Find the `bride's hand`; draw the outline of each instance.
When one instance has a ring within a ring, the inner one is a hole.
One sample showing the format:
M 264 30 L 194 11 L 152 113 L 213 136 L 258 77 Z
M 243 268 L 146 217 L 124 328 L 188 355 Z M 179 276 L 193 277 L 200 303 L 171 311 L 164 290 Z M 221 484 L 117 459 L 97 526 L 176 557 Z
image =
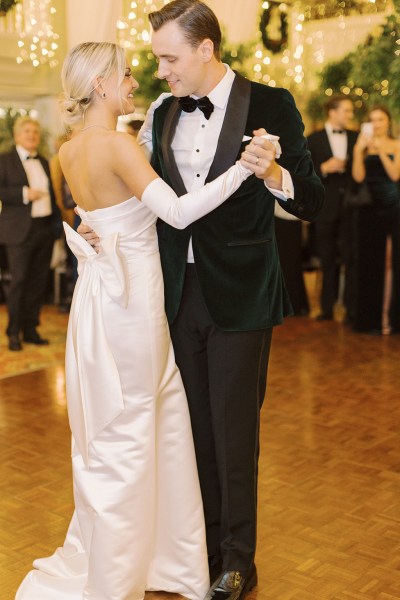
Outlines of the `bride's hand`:
M 78 234 L 82 237 L 98 252 L 100 248 L 100 239 L 96 233 L 89 226 L 82 222 L 81 222 L 77 229 Z

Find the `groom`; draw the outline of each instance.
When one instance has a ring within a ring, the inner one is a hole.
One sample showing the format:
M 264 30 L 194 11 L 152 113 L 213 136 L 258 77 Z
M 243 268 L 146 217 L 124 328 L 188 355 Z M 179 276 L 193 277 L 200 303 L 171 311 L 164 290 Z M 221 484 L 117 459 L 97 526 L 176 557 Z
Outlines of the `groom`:
M 259 413 L 264 397 L 272 329 L 291 311 L 280 270 L 274 232 L 274 203 L 276 198 L 284 209 L 302 219 L 314 220 L 323 204 L 324 189 L 314 171 L 303 133 L 303 123 L 288 91 L 252 83 L 233 72 L 220 61 L 221 31 L 216 17 L 206 4 L 198 0 L 174 0 L 149 16 L 153 31 L 152 48 L 159 61 L 158 76 L 168 82 L 172 95 L 154 110 L 152 136 L 144 130 L 140 139 L 152 138 L 152 166 L 179 195 L 198 188 L 219 175 L 237 160 L 244 147 L 243 139 L 260 127 L 281 138 L 282 158 L 276 163 L 274 145 L 261 138 L 248 146 L 248 166 L 255 172 L 227 202 L 183 231 L 159 221 L 159 242 L 165 286 L 166 307 L 177 363 L 181 372 L 189 404 L 205 514 L 211 581 L 212 585 L 206 599 L 240 600 L 257 582 L 254 560 L 256 542 L 257 466 L 259 446 Z

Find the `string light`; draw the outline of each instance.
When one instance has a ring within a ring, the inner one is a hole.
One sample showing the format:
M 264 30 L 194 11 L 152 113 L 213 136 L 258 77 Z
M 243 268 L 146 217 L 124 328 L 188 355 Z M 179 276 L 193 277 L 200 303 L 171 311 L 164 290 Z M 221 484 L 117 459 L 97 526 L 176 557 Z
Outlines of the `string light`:
M 328 39 L 325 35 L 325 28 L 309 27 L 309 21 L 317 22 L 322 19 L 336 19 L 336 26 L 341 37 L 346 35 L 346 16 L 360 14 L 383 12 L 389 0 L 366 0 L 358 2 L 356 6 L 348 0 L 329 0 L 323 3 L 315 3 L 310 0 L 297 0 L 289 5 L 271 0 L 260 2 L 262 11 L 272 11 L 277 9 L 286 16 L 288 25 L 287 34 L 289 39 L 280 52 L 274 52 L 265 46 L 262 33 L 259 31 L 252 56 L 249 60 L 248 71 L 253 79 L 274 87 L 277 81 L 285 87 L 292 88 L 299 92 L 306 92 L 309 81 L 305 64 L 310 72 L 315 72 L 323 67 L 327 59 Z M 170 2 L 170 0 L 138 0 L 134 1 L 124 0 L 126 8 L 124 16 L 118 21 L 117 28 L 118 41 L 126 50 L 131 64 L 136 68 L 143 56 L 143 49 L 150 51 L 150 26 L 148 20 L 148 14 Z M 361 102 L 367 92 L 359 88 L 354 89 L 354 84 L 349 82 L 342 92 L 346 94 L 355 93 Z M 388 93 L 389 86 L 380 86 L 382 96 Z M 268 26 L 272 27 L 272 17 L 265 30 L 268 36 Z M 333 93 L 330 88 L 324 91 L 327 96 Z M 238 54 L 232 49 L 232 59 Z M 395 52 L 400 56 L 400 48 Z M 339 45 L 342 38 L 337 39 Z M 400 47 L 400 39 L 396 42 Z
M 59 35 L 54 31 L 53 24 L 53 18 L 56 12 L 56 8 L 52 5 L 52 0 L 24 0 L 17 4 L 15 10 L 15 29 L 19 36 L 18 44 L 19 54 L 16 58 L 18 65 L 24 61 L 30 61 L 35 68 L 48 63 L 50 67 L 58 66 L 57 53 Z
M 271 66 L 275 75 L 279 75 L 280 83 L 289 89 L 295 88 L 297 92 L 306 91 L 305 82 L 306 69 L 303 61 L 307 61 L 309 72 L 314 72 L 322 68 L 327 59 L 326 53 L 328 49 L 327 45 L 328 41 L 325 37 L 325 29 L 306 26 L 310 21 L 317 22 L 322 19 L 335 19 L 341 37 L 345 35 L 347 21 L 345 17 L 351 15 L 384 12 L 386 8 L 387 0 L 370 0 L 360 1 L 355 8 L 354 2 L 331 0 L 323 3 L 306 3 L 302 0 L 297 0 L 290 7 L 289 21 L 290 25 L 289 46 L 279 57 L 279 62 L 273 56 Z M 343 93 L 350 94 L 355 84 L 345 86 Z M 389 86 L 382 86 L 381 95 L 388 95 Z M 360 98 L 364 97 L 365 91 L 361 89 Z M 328 89 L 326 95 L 332 95 L 332 90 Z M 395 53 L 400 55 L 400 49 Z M 282 73 L 281 67 L 286 68 Z M 339 45 L 341 38 L 337 38 Z
M 128 3 L 128 14 L 117 21 L 117 37 L 119 44 L 123 46 L 127 52 L 130 61 L 133 67 L 139 66 L 140 58 L 140 51 L 147 47 L 150 49 L 151 34 L 150 29 L 150 24 L 148 20 L 148 13 L 161 9 L 164 5 L 168 4 L 170 0 L 137 0 Z

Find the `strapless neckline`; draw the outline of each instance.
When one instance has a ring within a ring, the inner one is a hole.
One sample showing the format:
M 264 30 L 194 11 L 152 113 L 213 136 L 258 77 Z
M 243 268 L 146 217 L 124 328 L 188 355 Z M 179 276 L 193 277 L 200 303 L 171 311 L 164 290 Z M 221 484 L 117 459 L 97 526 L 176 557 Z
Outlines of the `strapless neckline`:
M 134 195 L 126 200 L 116 204 L 111 205 L 107 207 L 103 207 L 91 210 L 86 210 L 81 207 L 77 204 L 77 210 L 82 219 L 86 215 L 95 218 L 101 214 L 106 217 L 111 213 L 122 214 L 124 213 L 126 208 L 133 209 L 134 203 L 138 206 L 142 205 L 140 202 Z

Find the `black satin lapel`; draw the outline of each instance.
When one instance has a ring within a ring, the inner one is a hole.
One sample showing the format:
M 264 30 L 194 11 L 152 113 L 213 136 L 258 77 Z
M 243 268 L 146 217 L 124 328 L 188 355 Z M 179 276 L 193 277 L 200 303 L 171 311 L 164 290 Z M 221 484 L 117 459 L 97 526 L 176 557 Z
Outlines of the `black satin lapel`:
M 178 100 L 175 99 L 172 103 L 166 117 L 162 133 L 161 146 L 164 164 L 171 182 L 176 193 L 180 196 L 187 193 L 186 189 L 176 163 L 171 146 L 181 111 Z
M 234 164 L 240 149 L 247 121 L 250 101 L 251 87 L 250 81 L 241 76 L 236 74 L 233 84 L 228 102 L 225 116 L 218 142 L 214 159 L 207 177 L 206 182 L 212 181 Z
M 13 152 L 13 159 L 15 166 L 17 172 L 19 172 L 19 178 L 23 181 L 25 185 L 29 186 L 27 175 L 22 162 L 18 153 L 16 149 L 14 147 Z
M 41 157 L 39 157 L 39 160 L 45 172 L 49 179 L 50 179 L 50 170 L 49 165 L 47 161 Z

